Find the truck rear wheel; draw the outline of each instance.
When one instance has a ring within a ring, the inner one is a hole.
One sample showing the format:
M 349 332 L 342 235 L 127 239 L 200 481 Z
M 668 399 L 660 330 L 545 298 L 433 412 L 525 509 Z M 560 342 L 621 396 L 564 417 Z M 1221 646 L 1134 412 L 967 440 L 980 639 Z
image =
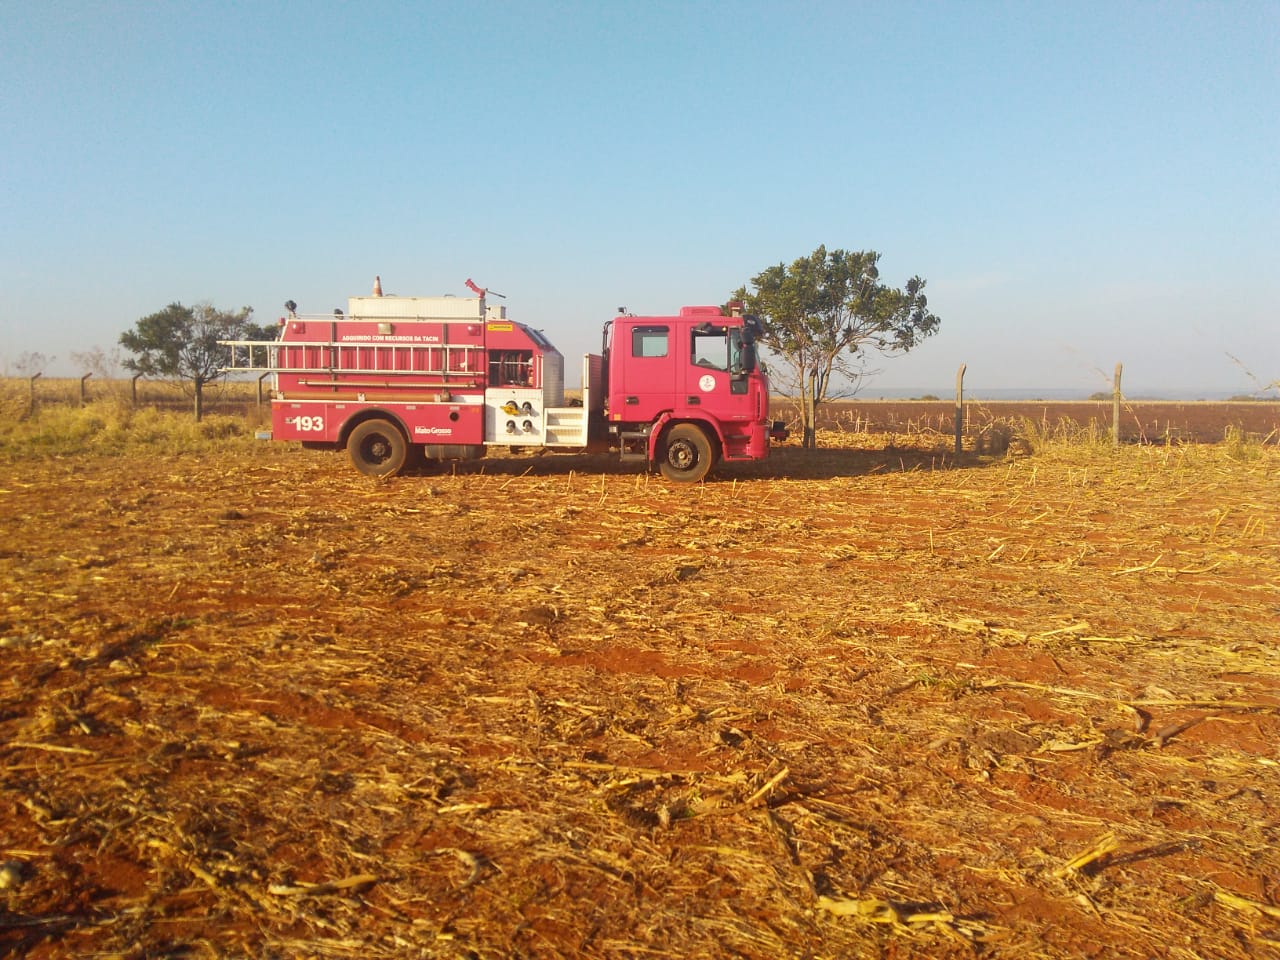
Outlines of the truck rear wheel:
M 381 477 L 398 474 L 404 468 L 407 458 L 407 443 L 403 434 L 393 423 L 382 419 L 363 421 L 353 429 L 348 437 L 347 448 L 352 463 L 360 472 L 368 476 Z
M 702 428 L 689 422 L 673 426 L 666 437 L 664 453 L 660 465 L 661 474 L 670 481 L 691 483 L 703 480 L 714 466 L 715 456 L 713 445 Z

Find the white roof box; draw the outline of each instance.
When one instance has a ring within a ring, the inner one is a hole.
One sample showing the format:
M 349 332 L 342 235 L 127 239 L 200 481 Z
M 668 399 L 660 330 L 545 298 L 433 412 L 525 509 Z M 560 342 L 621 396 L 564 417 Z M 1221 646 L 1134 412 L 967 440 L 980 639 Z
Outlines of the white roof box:
M 495 307 L 482 307 L 483 301 L 477 297 L 434 297 L 362 296 L 349 298 L 348 316 L 352 318 L 373 319 L 416 319 L 431 320 L 476 319 L 493 318 Z

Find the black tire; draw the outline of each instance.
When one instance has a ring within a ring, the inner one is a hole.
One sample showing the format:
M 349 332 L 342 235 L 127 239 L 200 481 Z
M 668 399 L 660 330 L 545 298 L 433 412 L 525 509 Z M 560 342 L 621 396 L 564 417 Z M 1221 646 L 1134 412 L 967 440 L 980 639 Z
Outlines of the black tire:
M 362 422 L 351 431 L 347 441 L 347 449 L 353 465 L 363 474 L 373 477 L 384 477 L 398 474 L 404 467 L 407 461 L 408 447 L 405 437 L 396 425 L 386 420 L 375 419 Z
M 660 467 L 661 474 L 671 482 L 695 483 L 704 479 L 715 465 L 716 454 L 712 443 L 702 428 L 692 423 L 681 423 L 671 428 L 666 437 Z

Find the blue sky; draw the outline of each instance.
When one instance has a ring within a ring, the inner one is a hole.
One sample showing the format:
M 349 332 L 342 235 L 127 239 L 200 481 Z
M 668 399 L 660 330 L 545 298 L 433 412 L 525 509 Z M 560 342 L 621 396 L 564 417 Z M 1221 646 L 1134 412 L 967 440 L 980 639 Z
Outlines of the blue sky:
M 305 311 L 328 312 L 381 277 L 387 293 L 465 295 L 466 277 L 506 294 L 511 316 L 543 329 L 568 357 L 598 347 L 600 325 L 619 305 L 644 314 L 721 301 L 762 269 L 826 246 L 880 251 L 882 278 L 896 286 L 919 273 L 942 331 L 910 354 L 884 361 L 863 394 L 894 388 L 946 391 L 963 361 L 969 390 L 1105 389 L 1118 360 L 1129 392 L 1247 392 L 1280 376 L 1280 3 L 835 3 L 813 2 L 132 3 L 0 1 L 0 371 L 33 350 L 57 357 L 48 373 L 76 373 L 71 354 L 113 345 L 139 318 L 174 301 L 254 308 L 258 321 L 274 321 L 290 297 Z

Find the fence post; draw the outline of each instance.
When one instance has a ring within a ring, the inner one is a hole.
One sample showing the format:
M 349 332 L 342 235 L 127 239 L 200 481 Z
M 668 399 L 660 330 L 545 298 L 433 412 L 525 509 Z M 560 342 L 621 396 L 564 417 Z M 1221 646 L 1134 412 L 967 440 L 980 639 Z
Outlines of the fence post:
M 79 402 L 81 407 L 86 406 L 86 396 L 87 380 L 92 377 L 92 372 L 85 374 L 80 380 Z
M 136 374 L 131 380 L 131 403 L 134 408 L 138 407 L 137 384 L 138 380 L 142 377 L 142 374 Z
M 1113 387 L 1113 446 L 1118 449 L 1120 444 L 1120 414 L 1122 363 L 1117 363 L 1115 367 Z
M 955 429 L 955 453 L 958 457 L 962 452 L 962 442 L 964 426 L 963 393 L 963 380 L 967 365 L 962 363 L 959 367 L 956 378 L 955 411 L 954 421 Z
M 42 376 L 42 372 L 38 372 L 29 377 L 29 390 L 30 392 L 28 416 L 33 416 L 35 412 L 37 403 L 36 396 L 36 390 L 35 385 L 37 380 Z

